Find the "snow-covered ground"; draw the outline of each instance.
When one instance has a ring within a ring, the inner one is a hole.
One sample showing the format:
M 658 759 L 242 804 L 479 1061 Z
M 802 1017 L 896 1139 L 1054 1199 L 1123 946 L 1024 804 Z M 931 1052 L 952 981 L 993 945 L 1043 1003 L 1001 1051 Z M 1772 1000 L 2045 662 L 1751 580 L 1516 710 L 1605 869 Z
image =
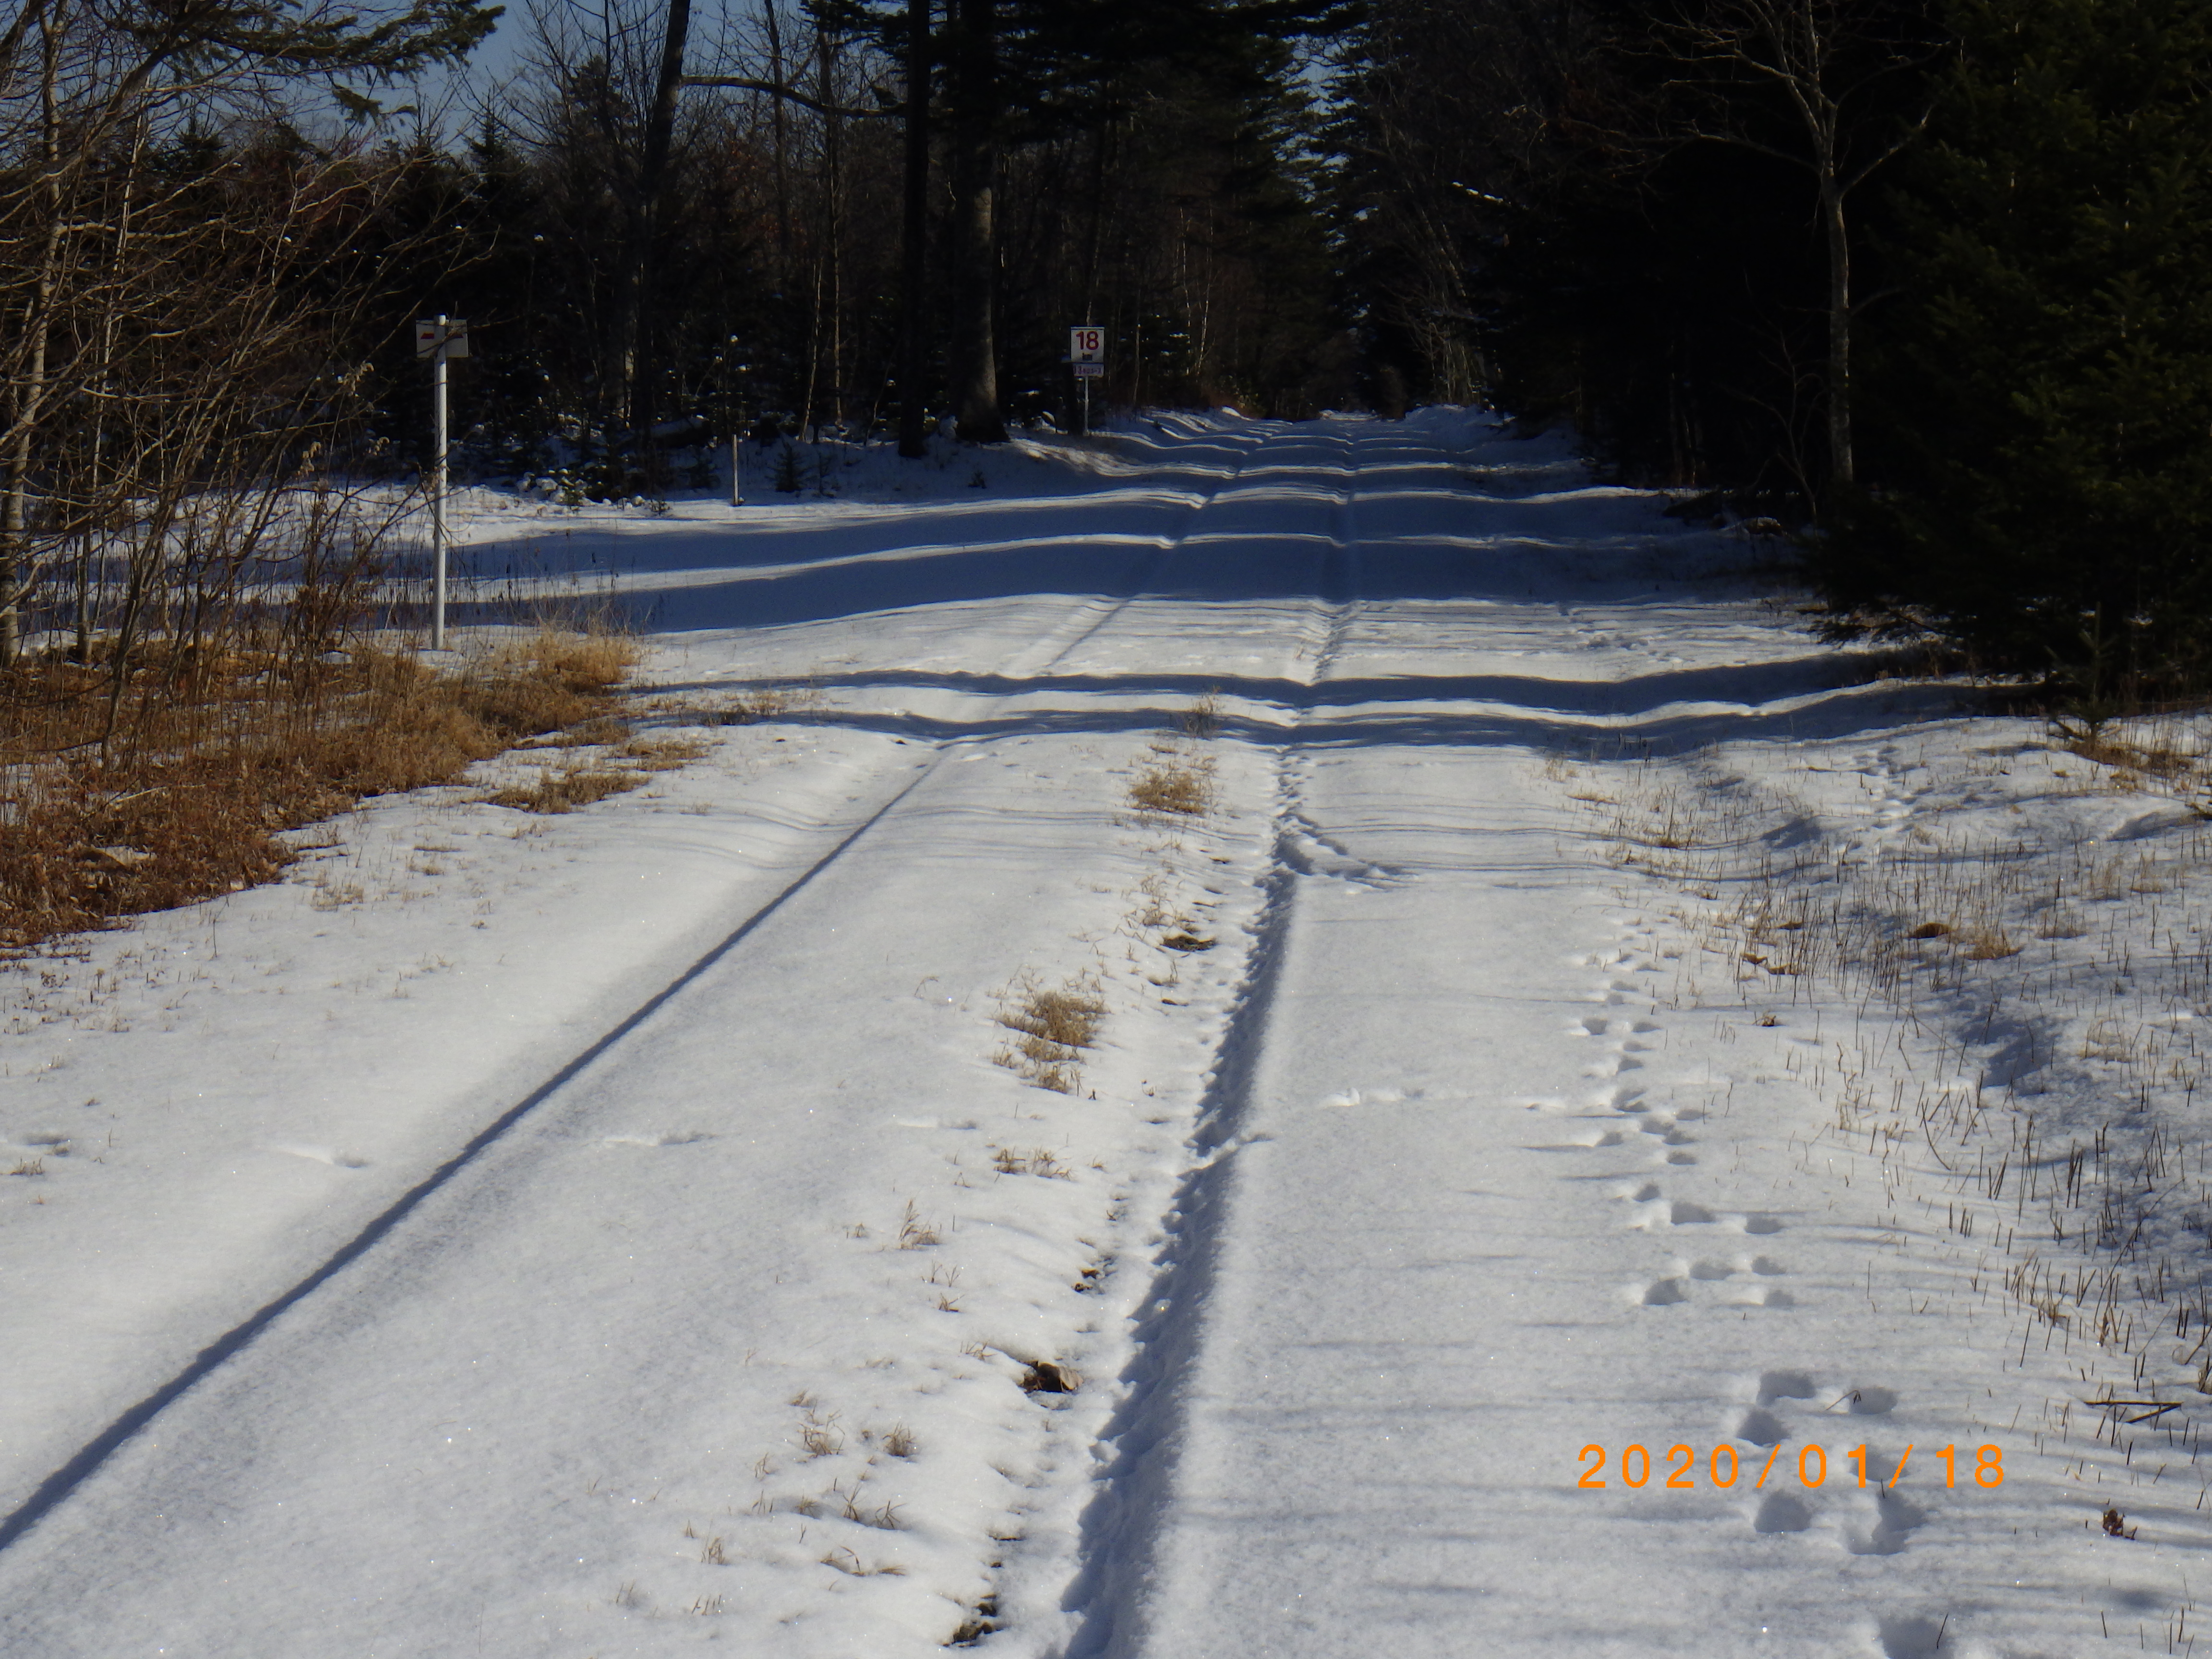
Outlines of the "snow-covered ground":
M 1002 1656 L 2076 1655 L 2103 1643 L 2188 1652 L 2212 1529 L 2199 1462 L 2207 1204 L 2192 1023 L 2212 1015 L 2197 818 L 2157 783 L 2050 747 L 2046 732 L 1809 641 L 1746 539 L 1666 520 L 1650 495 L 1593 484 L 1566 445 L 1438 409 L 1397 423 L 1164 416 L 1086 443 L 1046 440 L 947 465 L 982 477 L 901 495 L 887 461 L 828 497 L 620 513 L 477 493 L 467 523 L 480 594 L 584 574 L 652 630 L 642 723 L 707 749 L 645 790 L 546 819 L 484 804 L 485 784 L 381 800 L 307 836 L 289 880 L 6 965 L 0 983 L 0 1652 L 22 1656 L 781 1655 L 891 1659 L 961 1642 Z M 1001 1017 L 1055 989 L 1104 1005 L 1096 1042 L 1043 1088 Z M 1146 778 L 1209 794 L 1203 816 L 1138 810 Z

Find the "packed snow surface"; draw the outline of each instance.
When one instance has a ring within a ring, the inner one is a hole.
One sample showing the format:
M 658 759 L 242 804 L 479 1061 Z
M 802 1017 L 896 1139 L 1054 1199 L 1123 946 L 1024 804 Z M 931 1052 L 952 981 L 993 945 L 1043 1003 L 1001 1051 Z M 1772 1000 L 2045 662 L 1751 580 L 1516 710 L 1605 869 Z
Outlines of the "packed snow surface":
M 811 472 L 842 493 L 617 512 L 474 491 L 468 593 L 583 577 L 649 631 L 639 726 L 701 751 L 644 790 L 543 818 L 483 799 L 531 755 L 304 834 L 287 880 L 5 964 L 0 994 L 0 1650 L 12 1657 L 746 1655 L 898 1659 L 958 1644 L 999 1656 L 2019 1656 L 2190 1650 L 2211 1534 L 2198 1456 L 2205 1239 L 2193 1026 L 2208 1006 L 2196 813 L 2133 775 L 1808 635 L 1769 543 L 1662 516 L 1663 497 L 1596 483 L 1562 440 L 1517 438 L 1480 411 L 1427 410 L 1402 422 L 1159 416 L 1104 436 Z

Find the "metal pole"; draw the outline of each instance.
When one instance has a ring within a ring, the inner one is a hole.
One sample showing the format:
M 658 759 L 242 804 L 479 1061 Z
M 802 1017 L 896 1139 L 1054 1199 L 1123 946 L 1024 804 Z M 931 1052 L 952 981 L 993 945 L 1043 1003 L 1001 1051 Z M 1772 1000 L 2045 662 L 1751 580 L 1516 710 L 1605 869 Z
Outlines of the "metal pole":
M 447 349 L 445 337 L 447 314 L 440 313 L 436 319 L 440 337 L 434 353 L 434 451 L 431 497 L 432 531 L 435 563 L 432 649 L 441 650 L 445 647 L 447 566 L 445 519 L 445 502 L 447 483 Z
M 731 505 L 736 507 L 743 505 L 742 483 L 741 434 L 733 431 L 731 439 Z
M 1089 435 L 1091 429 L 1091 378 L 1087 376 L 1082 380 L 1082 422 L 1083 435 Z

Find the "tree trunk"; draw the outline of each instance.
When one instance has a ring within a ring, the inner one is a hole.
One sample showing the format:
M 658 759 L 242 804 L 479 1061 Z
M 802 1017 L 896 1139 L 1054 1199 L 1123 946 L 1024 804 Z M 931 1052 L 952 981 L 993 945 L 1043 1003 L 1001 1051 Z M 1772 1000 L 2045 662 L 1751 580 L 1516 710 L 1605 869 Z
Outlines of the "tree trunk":
M 58 88 L 60 39 L 58 31 L 42 25 L 41 158 L 45 177 L 39 192 L 46 214 L 39 271 L 23 325 L 32 346 L 26 374 L 13 391 L 8 412 L 15 426 L 15 441 L 9 447 L 3 500 L 0 500 L 0 667 L 13 666 L 21 652 L 21 601 L 31 582 L 27 546 L 29 523 L 28 501 L 34 434 L 47 400 L 46 367 L 64 226 Z
M 817 31 L 819 97 L 830 113 L 824 114 L 823 140 L 827 197 L 826 244 L 828 301 L 828 399 L 832 423 L 842 430 L 847 419 L 843 321 L 844 286 L 843 240 L 845 231 L 847 184 L 843 166 L 843 120 L 835 111 L 837 104 L 836 77 L 838 53 L 836 42 L 827 30 Z
M 688 38 L 690 0 L 669 0 L 665 30 L 653 102 L 645 132 L 632 229 L 636 240 L 629 259 L 632 301 L 629 309 L 630 410 L 639 458 L 649 492 L 659 483 L 651 431 L 655 422 L 656 360 L 655 263 L 678 102 L 684 84 L 683 64 Z
M 907 77 L 899 355 L 900 419 L 899 454 L 907 459 L 927 456 L 925 386 L 927 349 L 927 198 L 930 167 L 928 123 L 931 69 L 930 42 L 931 0 L 908 0 L 905 74 Z
M 1851 427 L 1850 251 L 1845 222 L 1844 200 L 1832 179 L 1823 179 L 1821 210 L 1826 239 L 1829 270 L 1828 321 L 1829 349 L 1827 416 L 1832 482 L 1848 487 L 1855 481 Z
M 773 137 L 773 170 L 776 210 L 777 264 L 776 269 L 776 297 L 781 301 L 787 292 L 792 278 L 792 221 L 788 153 L 788 117 L 784 97 L 775 96 L 770 100 Z M 770 80 L 779 87 L 785 84 L 786 74 L 777 2 L 771 0 L 764 11 L 769 44 Z
M 951 147 L 954 260 L 952 390 L 961 438 L 969 442 L 1001 443 L 1007 437 L 996 385 L 994 336 L 996 263 L 994 214 L 998 134 L 995 0 L 955 0 L 956 53 L 953 61 L 953 131 Z

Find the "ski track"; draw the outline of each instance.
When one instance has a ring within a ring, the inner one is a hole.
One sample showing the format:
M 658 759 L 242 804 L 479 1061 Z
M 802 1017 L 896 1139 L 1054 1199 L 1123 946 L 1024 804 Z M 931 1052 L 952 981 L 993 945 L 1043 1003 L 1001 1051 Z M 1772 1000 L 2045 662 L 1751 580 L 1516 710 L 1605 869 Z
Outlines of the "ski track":
M 1978 1335 L 1881 1314 L 1870 1261 L 1896 1219 L 1812 1161 L 1801 1030 L 1711 1030 L 1681 990 L 1697 953 L 1663 884 L 1607 866 L 1552 767 L 1571 753 L 1598 792 L 1625 789 L 1643 757 L 1804 738 L 1840 751 L 1873 795 L 1855 849 L 1906 838 L 1923 804 L 1888 732 L 1935 706 L 1928 692 L 1853 686 L 1849 669 L 1753 615 L 1720 541 L 1662 525 L 1646 496 L 1588 484 L 1567 452 L 1435 410 L 1406 422 L 1182 423 L 1213 471 L 1196 498 L 1075 496 L 1063 511 L 1115 546 L 1152 542 L 1096 595 L 1026 585 L 1008 550 L 1037 544 L 1079 573 L 1083 535 L 1002 536 L 937 615 L 883 515 L 845 519 L 813 557 L 792 514 L 732 556 L 681 525 L 640 530 L 636 591 L 668 607 L 667 687 L 808 684 L 827 701 L 789 722 L 844 744 L 787 818 L 803 845 L 642 987 L 635 951 L 598 993 L 597 1036 L 526 1091 L 465 1099 L 476 1127 L 352 1218 L 284 1277 L 143 1361 L 119 1412 L 111 1376 L 0 1524 L 0 1648 L 10 1655 L 752 1652 L 890 1659 L 949 1639 L 1018 1659 L 1325 1659 L 1367 1654 L 2044 1656 L 2169 1594 L 2052 1513 L 2048 1474 L 1996 1492 L 1886 1490 L 1907 1444 L 1998 1434 L 2005 1412 Z M 992 990 L 1025 971 L 1042 985 L 1090 972 L 1110 1010 L 1075 1097 L 1027 1088 L 990 1063 Z M 1583 1448 L 1796 1452 L 1819 1436 L 1833 1465 L 1859 1440 L 1876 1486 L 1577 1489 Z M 1218 693 L 1218 817 L 1182 826 L 1127 816 L 1120 791 L 1177 698 Z M 311 1136 L 268 1146 L 343 1183 L 374 1162 Z M 1005 507 L 961 503 L 932 523 L 931 562 Z M 831 567 L 890 571 L 881 612 L 831 586 Z M 1023 1370 L 1049 1359 L 1082 1374 L 1073 1394 L 1024 1393 Z M 1182 957 L 1155 935 L 1205 927 L 1220 948 Z

